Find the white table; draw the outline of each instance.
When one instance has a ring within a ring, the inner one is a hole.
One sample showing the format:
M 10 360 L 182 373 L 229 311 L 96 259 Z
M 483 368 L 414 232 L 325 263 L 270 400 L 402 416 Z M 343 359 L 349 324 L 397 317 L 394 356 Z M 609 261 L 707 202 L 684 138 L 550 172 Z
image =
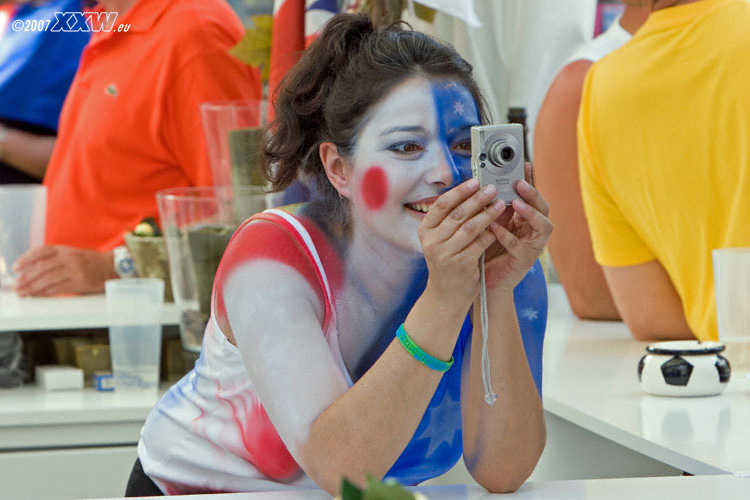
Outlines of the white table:
M 545 456 L 556 452 L 561 463 L 577 462 L 589 454 L 590 461 L 581 463 L 588 477 L 616 477 L 661 474 L 653 465 L 668 464 L 674 473 L 743 475 L 750 471 L 750 389 L 734 378 L 722 396 L 703 398 L 660 398 L 642 393 L 637 381 L 637 365 L 646 345 L 633 340 L 623 323 L 579 321 L 572 315 L 559 285 L 550 287 L 550 313 L 544 359 L 544 403 L 548 418 L 548 445 L 538 469 L 544 469 Z M 0 480 L 5 479 L 3 494 L 11 498 L 79 498 L 122 494 L 125 479 L 135 457 L 135 442 L 155 397 L 131 397 L 88 390 L 81 392 L 48 393 L 32 387 L 0 392 Z M 579 479 L 577 475 L 566 469 L 556 475 L 535 472 L 537 483 L 528 483 L 515 496 L 519 498 L 561 498 L 565 499 L 622 498 L 628 500 L 651 497 L 652 488 L 662 484 L 669 488 L 664 498 L 701 498 L 750 498 L 750 482 L 736 482 L 729 476 L 706 476 L 698 478 L 663 478 L 651 480 L 545 482 L 551 478 Z M 647 461 L 640 469 L 628 469 L 618 462 L 605 473 L 596 467 L 610 459 L 610 452 Z M 234 496 L 236 500 L 328 498 L 319 496 Z M 601 444 L 578 438 L 584 432 L 610 446 L 598 454 L 588 453 Z M 479 490 L 468 489 L 465 496 L 436 498 L 483 498 Z M 106 315 L 101 296 L 97 314 Z M 33 481 L 43 470 L 45 482 Z M 558 420 L 558 427 L 549 428 L 552 418 Z M 0 322 L 8 315 L 0 309 Z M 745 484 L 744 495 L 736 494 Z
M 103 294 L 79 296 L 45 298 L 41 297 L 20 298 L 12 292 L 2 291 L 0 295 L 0 331 L 23 331 L 103 328 L 108 327 L 106 300 Z M 165 303 L 162 316 L 162 325 L 177 325 L 179 320 L 179 313 L 174 303 Z
M 695 474 L 721 474 L 750 475 L 750 382 L 734 375 L 723 395 L 703 398 L 671 398 L 648 395 L 641 390 L 637 376 L 638 361 L 645 352 L 646 343 L 633 340 L 624 324 L 620 322 L 579 321 L 570 311 L 562 289 L 559 285 L 550 287 L 550 311 L 545 343 L 544 366 L 544 405 L 547 412 L 624 447 L 680 470 Z M 750 482 L 746 496 L 750 499 Z
M 27 385 L 20 388 L 0 390 L 0 450 L 49 449 L 65 447 L 134 445 L 138 439 L 141 428 L 150 410 L 164 390 L 142 393 L 127 393 L 103 392 L 92 389 L 64 391 L 46 391 L 33 385 Z
M 129 470 L 137 456 L 136 445 L 145 419 L 158 398 L 158 394 L 127 395 L 92 390 L 48 392 L 31 385 L 15 389 L 0 390 L 0 482 L 3 486 L 1 498 L 68 498 L 97 496 L 103 494 L 118 496 L 123 493 Z M 27 331 L 108 328 L 106 301 L 104 294 L 70 297 L 40 298 L 20 298 L 11 292 L 0 292 L 0 331 Z M 162 325 L 178 325 L 179 314 L 175 304 L 165 303 L 162 316 Z
M 18 499 L 56 499 L 89 498 L 102 495 L 121 496 L 124 492 L 128 475 L 137 455 L 136 445 L 144 422 L 149 412 L 163 391 L 141 394 L 99 392 L 89 388 L 83 390 L 48 392 L 31 385 L 13 389 L 0 390 L 0 482 L 2 489 L 0 497 Z
M 453 485 L 414 488 L 424 494 L 431 500 L 528 500 L 604 500 L 665 499 L 694 500 L 747 500 L 750 494 L 750 479 L 727 476 L 705 476 L 699 477 L 645 478 L 538 482 L 524 484 L 515 493 L 499 495 L 490 494 L 478 486 Z M 321 490 L 296 491 L 180 496 L 180 500 L 328 500 L 332 497 Z

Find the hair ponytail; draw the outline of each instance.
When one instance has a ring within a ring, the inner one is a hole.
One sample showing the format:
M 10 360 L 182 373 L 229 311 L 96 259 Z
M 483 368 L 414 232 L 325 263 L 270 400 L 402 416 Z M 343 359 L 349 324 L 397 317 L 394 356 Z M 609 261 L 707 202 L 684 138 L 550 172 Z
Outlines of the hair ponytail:
M 315 177 L 323 166 L 316 154 L 321 141 L 319 130 L 324 123 L 324 106 L 338 72 L 345 67 L 351 54 L 362 39 L 375 29 L 366 16 L 335 16 L 326 26 L 321 34 L 307 49 L 300 60 L 283 78 L 274 95 L 275 121 L 269 126 L 272 133 L 264 149 L 265 157 L 264 172 L 271 182 L 275 192 L 285 189 L 298 177 L 298 170 Z M 317 187 L 325 189 L 325 184 Z

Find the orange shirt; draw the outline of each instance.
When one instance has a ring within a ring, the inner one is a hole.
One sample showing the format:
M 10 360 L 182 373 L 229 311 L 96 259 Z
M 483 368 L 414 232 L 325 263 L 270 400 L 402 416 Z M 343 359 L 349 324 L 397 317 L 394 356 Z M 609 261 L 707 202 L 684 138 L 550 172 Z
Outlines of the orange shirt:
M 198 105 L 205 101 L 261 98 L 260 76 L 227 52 L 245 33 L 239 19 L 224 0 L 138 0 L 125 14 L 118 17 L 111 32 L 95 32 L 81 58 L 80 65 L 62 110 L 57 141 L 44 181 L 48 188 L 47 244 L 60 244 L 106 251 L 122 243 L 123 235 L 145 217 L 158 215 L 155 197 L 156 191 L 171 187 L 212 185 L 212 177 Z M 129 25 L 129 30 L 118 32 L 117 25 Z

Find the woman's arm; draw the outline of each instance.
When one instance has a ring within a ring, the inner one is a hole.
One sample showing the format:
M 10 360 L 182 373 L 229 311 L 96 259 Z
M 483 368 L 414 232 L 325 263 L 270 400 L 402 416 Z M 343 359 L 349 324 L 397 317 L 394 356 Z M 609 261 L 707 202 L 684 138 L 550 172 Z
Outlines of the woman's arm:
M 546 435 L 542 404 L 528 366 L 516 315 L 512 293 L 492 297 L 492 305 L 489 309 L 489 321 L 488 350 L 491 367 L 491 385 L 497 396 L 496 404 L 489 406 L 484 399 L 485 394 L 481 371 L 482 339 L 479 314 L 480 308 L 478 300 L 474 306 L 473 330 L 468 373 L 464 373 L 462 400 L 464 458 L 467 468 L 476 481 L 491 492 L 508 492 L 516 490 L 531 474 L 544 448 Z
M 349 389 L 332 355 L 321 328 L 321 298 L 304 277 L 305 264 L 298 262 L 274 262 L 267 259 L 242 261 L 241 256 L 221 287 L 224 306 L 235 338 L 254 386 L 270 418 L 289 451 L 311 478 L 330 493 L 337 493 L 342 476 L 362 484 L 366 473 L 382 478 L 395 462 L 414 434 L 442 376 L 415 359 L 395 340 L 357 383 Z M 496 238 L 485 229 L 503 212 L 503 202 L 484 209 L 496 193 L 492 190 L 479 192 L 477 181 L 470 181 L 439 197 L 420 228 L 420 236 L 430 272 L 427 287 L 406 318 L 405 327 L 414 342 L 433 356 L 447 360 L 452 355 L 463 320 L 478 290 L 478 257 Z M 234 241 L 222 262 L 233 260 L 231 248 L 242 247 Z
M 442 375 L 415 360 L 397 341 L 393 342 L 360 380 L 350 389 L 332 355 L 321 328 L 319 299 L 306 280 L 288 266 L 267 262 L 243 265 L 234 271 L 224 287 L 224 302 L 234 335 L 254 386 L 273 424 L 295 460 L 316 483 L 332 494 L 337 494 L 343 476 L 362 484 L 366 473 L 382 479 L 411 439 L 430 401 Z M 420 298 L 405 325 L 415 342 L 437 357 L 449 359 L 464 317 L 459 314 L 442 314 L 440 305 L 427 294 Z M 259 290 L 246 284 L 267 282 L 271 278 L 274 286 Z
M 498 399 L 492 407 L 485 403 L 481 369 L 482 339 L 479 301 L 475 300 L 474 309 L 475 314 L 469 374 L 464 373 L 462 400 L 464 431 L 464 459 L 471 474 L 483 486 L 493 492 L 506 492 L 516 490 L 532 472 L 543 450 L 546 436 L 542 405 L 528 365 L 518 324 L 512 292 L 538 258 L 552 230 L 552 225 L 547 217 L 549 205 L 529 183 L 531 167 L 526 163 L 526 181 L 519 181 L 515 187 L 521 198 L 512 201 L 513 215 L 503 223 L 494 223 L 490 227 L 498 242 L 485 253 L 488 315 L 488 352 L 490 360 L 493 390 L 497 391 Z

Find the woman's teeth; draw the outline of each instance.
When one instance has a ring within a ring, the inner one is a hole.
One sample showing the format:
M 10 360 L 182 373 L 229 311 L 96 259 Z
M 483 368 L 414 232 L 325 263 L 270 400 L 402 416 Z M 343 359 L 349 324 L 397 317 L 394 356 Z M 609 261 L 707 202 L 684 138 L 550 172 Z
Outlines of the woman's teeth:
M 424 213 L 428 213 L 429 205 L 427 204 L 406 204 L 407 208 Z

